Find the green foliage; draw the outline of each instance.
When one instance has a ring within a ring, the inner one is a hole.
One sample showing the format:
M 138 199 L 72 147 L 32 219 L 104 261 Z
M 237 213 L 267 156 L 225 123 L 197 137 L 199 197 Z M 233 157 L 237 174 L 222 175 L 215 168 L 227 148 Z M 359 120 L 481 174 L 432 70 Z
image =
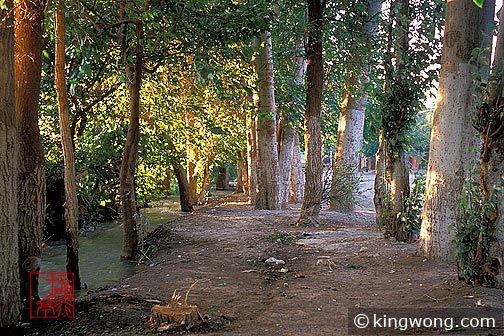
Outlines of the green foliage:
M 418 237 L 420 231 L 422 219 L 421 218 L 423 208 L 425 193 L 425 188 L 426 178 L 424 174 L 419 172 L 416 172 L 414 180 L 411 187 L 410 195 L 405 198 L 402 213 L 400 214 L 402 223 L 402 229 L 409 232 L 413 236 Z
M 358 197 L 364 192 L 360 190 L 360 185 L 363 181 L 363 177 L 358 170 L 358 167 L 342 163 L 336 163 L 325 172 L 324 173 L 323 181 L 322 200 L 326 201 L 330 200 L 331 202 L 336 201 L 339 209 L 352 209 L 358 202 Z
M 293 244 L 298 238 L 296 234 L 284 231 L 277 231 L 267 236 L 267 239 L 274 242 L 278 243 L 287 244 Z
M 488 249 L 488 236 L 485 235 L 486 230 L 481 220 L 482 218 L 483 200 L 481 196 L 479 179 L 474 171 L 465 181 L 457 208 L 459 214 L 457 217 L 455 238 L 452 242 L 453 250 L 456 258 L 458 271 L 458 276 L 466 281 L 471 282 L 474 276 L 473 269 L 473 262 L 478 246 L 478 242 L 481 238 L 481 244 Z

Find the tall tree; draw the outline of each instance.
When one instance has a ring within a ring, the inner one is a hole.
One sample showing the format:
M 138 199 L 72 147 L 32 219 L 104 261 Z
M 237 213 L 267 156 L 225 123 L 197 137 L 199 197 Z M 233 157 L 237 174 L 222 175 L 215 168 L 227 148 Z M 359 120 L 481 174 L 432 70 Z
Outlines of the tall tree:
M 269 32 L 263 32 L 259 37 L 255 37 L 253 41 L 254 57 L 254 66 L 257 76 L 257 104 L 258 115 L 257 122 L 257 154 L 257 191 L 255 206 L 256 209 L 263 209 L 276 210 L 281 208 L 280 199 L 279 169 L 277 145 L 275 99 L 274 91 L 273 68 L 273 64 L 271 48 L 271 37 Z
M 279 140 L 278 144 L 279 152 L 280 185 L 279 191 L 281 209 L 286 209 L 287 205 L 289 201 L 291 172 L 294 144 L 295 138 L 297 135 L 295 130 L 284 117 L 281 117 L 279 123 Z
M 504 289 L 504 192 L 502 188 L 504 184 L 504 116 L 502 112 L 504 108 L 504 98 L 502 94 L 504 87 L 504 10 L 500 9 L 499 25 L 492 72 L 487 90 L 486 100 L 479 107 L 473 122 L 481 137 L 482 141 L 480 160 L 480 174 L 481 190 L 484 201 L 481 218 L 481 225 L 482 231 L 479 236 L 476 252 L 472 260 L 474 275 L 481 284 L 498 288 Z
M 13 15 L 13 5 L 12 0 L 8 0 L 4 2 L 5 8 L 0 7 L 0 287 L 2 291 L 0 298 L 0 327 L 5 327 L 13 325 L 18 321 L 21 309 L 20 302 L 20 289 L 18 265 L 18 239 L 17 202 L 17 161 L 15 99 L 14 66 L 14 40 Z
M 323 15 L 323 8 L 321 0 L 308 0 L 308 42 L 306 48 L 307 63 L 306 96 L 306 109 L 304 122 L 306 157 L 305 186 L 304 197 L 299 220 L 297 225 L 318 225 L 322 194 L 322 179 L 323 167 L 322 163 L 321 116 L 322 89 L 323 87 L 323 47 L 322 43 L 323 35 L 322 25 Z
M 364 122 L 368 96 L 365 85 L 369 80 L 369 61 L 372 57 L 374 39 L 377 29 L 377 14 L 381 9 L 381 1 L 370 0 L 368 4 L 367 15 L 360 15 L 367 20 L 367 24 L 355 25 L 354 31 L 355 37 L 350 49 L 351 55 L 347 66 L 348 76 L 345 86 L 339 117 L 336 147 L 336 151 L 334 157 L 332 185 L 329 209 L 341 211 L 353 211 L 355 203 L 352 185 L 355 183 L 354 179 L 358 169 L 363 139 Z M 347 190 L 338 199 L 338 190 L 343 189 Z M 364 36 L 364 41 L 359 43 L 359 39 Z M 366 48 L 358 47 L 365 44 Z
M 290 191 L 290 197 L 289 201 L 293 203 L 301 203 L 303 198 L 304 192 L 304 181 L 305 183 L 304 173 L 302 167 L 300 145 L 299 140 L 299 136 L 296 131 L 294 140 L 293 151 L 292 164 L 291 168 Z
M 257 141 L 256 122 L 257 116 L 248 114 L 246 118 L 247 134 L 247 157 L 248 183 L 249 187 L 248 189 L 249 203 L 255 206 L 257 191 Z M 256 91 L 254 93 L 254 101 L 258 99 Z M 256 105 L 255 101 L 254 103 L 255 107 Z
M 140 92 L 142 81 L 143 53 L 144 34 L 143 21 L 138 17 L 133 21 L 135 30 L 135 40 L 136 44 L 134 54 L 135 58 L 133 66 L 129 61 L 128 48 L 126 44 L 126 33 L 121 34 L 121 43 L 126 74 L 126 78 L 129 94 L 129 120 L 127 136 L 124 148 L 120 171 L 120 190 L 122 218 L 124 223 L 124 229 L 123 246 L 121 254 L 121 259 L 132 260 L 136 258 L 138 250 L 137 209 L 135 183 L 135 173 L 137 164 L 138 150 L 138 146 L 140 134 Z M 120 19 L 125 21 L 126 17 L 125 3 L 120 3 Z M 149 1 L 145 1 L 144 6 L 148 6 Z M 127 31 L 127 25 L 124 30 Z M 144 8 L 143 12 L 148 9 Z
M 73 289 L 80 289 L 81 285 L 79 271 L 78 215 L 78 204 L 76 186 L 74 151 L 70 127 L 68 97 L 66 84 L 65 65 L 65 52 L 66 40 L 65 35 L 66 31 L 65 22 L 65 0 L 58 0 L 57 7 L 55 14 L 55 62 L 54 66 L 55 72 L 55 84 L 58 103 L 59 121 L 63 153 L 64 169 L 65 203 L 65 226 L 67 250 L 67 259 L 66 268 L 68 273 L 73 273 Z
M 44 165 L 44 155 L 38 122 L 38 104 L 40 92 L 40 88 L 42 61 L 42 37 L 45 0 L 16 0 L 15 7 L 15 62 L 16 96 L 16 125 L 18 132 L 19 151 L 18 156 L 18 213 L 19 237 L 19 257 L 21 288 L 21 298 L 25 308 L 30 307 L 30 283 L 33 302 L 38 299 L 38 278 L 29 279 L 30 272 L 39 272 L 46 207 L 46 199 Z
M 446 9 L 446 22 L 438 92 L 431 136 L 425 201 L 422 217 L 422 224 L 417 250 L 417 254 L 431 258 L 449 259 L 450 253 L 450 244 L 453 239 L 457 213 L 456 209 L 459 202 L 464 180 L 470 168 L 467 163 L 467 158 L 471 157 L 471 151 L 473 147 L 473 134 L 471 123 L 472 112 L 475 102 L 473 96 L 473 86 L 471 76 L 476 71 L 476 67 L 470 64 L 473 49 L 483 46 L 484 33 L 494 16 L 494 1 L 485 1 L 482 9 L 478 8 L 472 0 L 448 1 Z

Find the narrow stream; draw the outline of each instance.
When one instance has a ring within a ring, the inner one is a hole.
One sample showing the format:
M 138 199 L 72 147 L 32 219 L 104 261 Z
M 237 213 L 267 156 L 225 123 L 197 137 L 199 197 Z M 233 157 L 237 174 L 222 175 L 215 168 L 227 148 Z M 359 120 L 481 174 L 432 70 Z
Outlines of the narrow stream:
M 79 235 L 79 262 L 81 280 L 83 289 L 74 293 L 76 297 L 84 295 L 89 291 L 102 287 L 107 287 L 140 271 L 146 265 L 139 265 L 135 262 L 124 261 L 120 260 L 123 238 L 123 226 L 121 220 L 116 220 L 110 222 L 98 223 L 90 230 L 86 230 Z M 179 196 L 170 196 L 169 198 L 154 203 L 152 207 L 141 210 L 139 222 L 145 225 L 149 233 L 159 226 L 184 214 L 180 209 Z M 66 247 L 65 240 L 58 240 L 47 244 L 43 252 L 40 272 L 65 272 L 66 258 Z M 46 297 L 51 291 L 51 283 L 44 280 L 50 277 L 41 275 L 39 283 L 39 294 L 41 298 Z M 232 191 L 214 191 L 213 195 L 218 198 L 230 193 Z

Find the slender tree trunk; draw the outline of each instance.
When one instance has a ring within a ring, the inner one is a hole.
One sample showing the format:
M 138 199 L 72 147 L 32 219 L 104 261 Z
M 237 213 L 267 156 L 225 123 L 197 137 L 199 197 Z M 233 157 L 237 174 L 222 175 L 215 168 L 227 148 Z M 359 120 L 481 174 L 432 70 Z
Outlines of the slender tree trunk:
M 242 150 L 240 156 L 241 154 L 242 165 L 243 163 L 242 176 L 243 192 L 247 195 L 249 195 L 249 183 L 248 170 L 247 159 L 248 161 L 247 154 L 247 150 Z
M 122 216 L 124 224 L 124 235 L 123 246 L 120 259 L 131 260 L 135 259 L 138 251 L 137 211 L 136 197 L 135 192 L 135 173 L 137 160 L 140 131 L 139 114 L 140 116 L 140 93 L 142 78 L 143 54 L 143 23 L 140 19 L 135 22 L 136 35 L 135 64 L 133 70 L 127 62 L 126 55 L 124 60 L 126 69 L 129 93 L 129 109 L 130 115 L 127 135 L 121 164 L 120 175 L 120 188 Z
M 493 187 L 502 187 L 504 180 L 504 117 L 502 113 L 504 106 L 504 99 L 501 94 L 504 88 L 504 11 L 501 10 L 499 16 L 499 24 L 492 76 L 496 81 L 491 81 L 488 90 L 487 105 L 480 108 L 477 118 L 476 126 L 482 139 L 482 144 L 480 162 L 480 177 L 482 196 L 484 201 L 481 226 L 486 229 L 480 235 L 477 251 L 473 259 L 473 266 L 474 275 L 481 284 L 504 290 L 504 189 L 497 193 Z M 483 239 L 484 236 L 490 240 L 485 244 Z
M 471 157 L 473 134 L 471 124 L 472 110 L 474 105 L 472 80 L 471 76 L 477 69 L 468 63 L 472 56 L 472 50 L 477 47 L 481 47 L 483 42 L 483 32 L 493 17 L 494 1 L 485 1 L 483 9 L 479 9 L 471 0 L 460 0 L 447 2 L 445 34 L 438 93 L 431 136 L 425 200 L 422 216 L 422 225 L 417 250 L 417 254 L 430 258 L 450 259 L 450 243 L 454 237 L 457 213 L 457 206 L 459 202 L 464 180 L 470 169 L 467 164 L 467 158 Z
M 394 237 L 400 241 L 408 241 L 411 239 L 410 232 L 403 230 L 400 215 L 404 210 L 404 206 L 405 198 L 409 196 L 410 189 L 409 182 L 409 171 L 406 160 L 407 155 L 404 151 L 397 156 L 390 154 L 387 155 L 387 163 L 388 175 L 390 179 L 390 188 L 391 202 L 389 212 L 386 220 L 385 231 L 386 235 Z
M 178 152 L 174 144 L 170 138 L 167 138 L 167 146 L 171 154 L 168 158 L 172 167 L 178 183 L 179 189 L 179 194 L 181 209 L 182 212 L 193 212 L 193 205 L 190 198 L 188 181 L 186 171 L 182 165 L 179 163 L 183 161 L 182 156 Z
M 17 199 L 17 153 L 14 69 L 14 50 L 13 7 L 12 0 L 7 0 L 5 4 L 7 9 L 0 8 L 0 286 L 2 293 L 0 297 L 0 327 L 14 326 L 19 320 L 21 310 L 20 299 L 20 287 L 18 257 L 18 231 L 17 210 L 18 206 Z
M 195 126 L 194 117 L 193 112 L 187 112 L 185 116 L 186 130 L 186 145 L 187 167 L 187 175 L 188 179 L 189 191 L 191 202 L 194 206 L 197 202 L 198 195 L 197 192 L 197 177 L 198 173 L 196 169 L 198 158 L 198 148 L 191 143 L 192 137 L 191 133 Z
M 17 0 L 15 7 L 16 24 L 15 29 L 15 67 L 16 89 L 16 125 L 18 132 L 19 151 L 18 156 L 18 209 L 19 241 L 19 258 L 21 289 L 21 300 L 26 311 L 30 306 L 30 299 L 34 304 L 38 297 L 38 277 L 34 277 L 31 282 L 29 276 L 30 272 L 39 272 L 46 207 L 46 199 L 44 165 L 44 156 L 38 123 L 38 103 L 40 92 L 40 86 L 42 63 L 42 29 L 45 0 Z M 32 296 L 30 297 L 30 282 Z
M 247 130 L 247 162 L 249 185 L 248 193 L 249 197 L 249 202 L 251 205 L 255 205 L 257 192 L 257 154 L 256 143 L 257 145 L 256 136 L 257 136 L 256 129 L 256 117 L 248 115 L 246 120 Z
M 305 130 L 306 165 L 304 198 L 298 225 L 318 225 L 318 218 L 321 207 L 322 189 L 322 177 L 323 169 L 321 152 L 322 148 L 321 133 L 321 108 L 323 81 L 323 75 L 322 16 L 323 8 L 320 0 L 308 0 L 308 16 L 309 22 L 307 51 L 306 51 L 308 60 L 307 73 L 306 109 L 304 126 Z
M 270 33 L 266 32 L 261 34 L 259 38 L 254 38 L 253 45 L 255 54 L 254 61 L 255 69 L 258 79 L 258 103 L 257 107 L 259 116 L 257 120 L 257 187 L 258 191 L 256 196 L 255 209 L 263 209 L 276 210 L 281 208 L 280 200 L 279 169 L 277 145 L 275 104 L 272 54 Z
M 280 193 L 281 209 L 286 209 L 287 205 L 289 201 L 290 191 L 290 185 L 292 162 L 293 155 L 294 139 L 297 135 L 293 127 L 283 118 L 281 118 L 280 123 L 279 155 L 280 183 Z
M 333 164 L 333 174 L 331 196 L 329 206 L 331 210 L 350 212 L 354 211 L 355 207 L 355 195 L 353 194 L 354 174 L 346 174 L 343 176 L 337 176 L 338 172 L 344 171 L 357 173 L 359 165 L 360 155 L 360 151 L 362 148 L 365 114 L 368 96 L 364 88 L 364 84 L 368 82 L 369 68 L 366 60 L 370 58 L 371 48 L 369 48 L 368 55 L 362 55 L 358 52 L 352 57 L 350 66 L 353 68 L 346 84 L 341 107 L 338 125 L 336 148 Z M 367 38 L 367 42 L 370 47 L 373 42 L 372 38 L 376 36 L 378 22 L 376 15 L 381 9 L 382 1 L 375 1 L 371 0 L 369 3 L 367 16 L 369 21 L 365 28 L 364 34 Z M 341 195 L 344 199 L 337 199 L 336 189 L 341 190 L 341 186 L 336 187 L 336 183 L 343 183 L 343 187 L 350 191 Z M 357 65 L 351 66 L 352 63 Z
M 303 198 L 304 192 L 304 183 L 305 179 L 303 170 L 302 165 L 301 153 L 300 148 L 299 137 L 296 132 L 294 139 L 291 171 L 290 188 L 290 202 L 295 203 L 301 203 Z
M 209 185 L 210 161 L 207 161 L 205 165 L 202 183 L 200 192 L 198 198 L 198 204 L 202 205 L 205 203 L 206 193 L 207 195 Z
M 218 174 L 216 180 L 216 190 L 227 190 L 229 187 L 229 165 L 224 166 L 226 167 L 218 167 Z
M 385 228 L 385 222 L 386 216 L 389 211 L 387 196 L 388 181 L 386 167 L 387 153 L 386 144 L 380 131 L 379 140 L 379 145 L 378 150 L 375 157 L 375 171 L 374 194 L 374 201 L 376 216 L 376 223 L 377 227 L 381 228 Z
M 73 143 L 70 129 L 68 99 L 66 84 L 65 65 L 65 11 L 64 13 L 65 4 L 64 0 L 58 0 L 58 8 L 55 14 L 56 43 L 55 48 L 55 82 L 58 104 L 59 118 L 61 138 L 63 152 L 64 168 L 65 200 L 65 211 L 67 254 L 67 262 L 66 266 L 67 272 L 72 273 L 74 281 L 73 285 L 74 289 L 80 289 L 81 285 L 80 281 L 78 252 L 79 248 L 78 239 L 78 204 L 76 187 L 74 154 Z
M 237 184 L 235 189 L 235 193 L 243 193 L 245 192 L 243 180 L 243 176 L 246 169 L 243 159 L 241 150 L 240 152 L 239 150 L 237 153 Z

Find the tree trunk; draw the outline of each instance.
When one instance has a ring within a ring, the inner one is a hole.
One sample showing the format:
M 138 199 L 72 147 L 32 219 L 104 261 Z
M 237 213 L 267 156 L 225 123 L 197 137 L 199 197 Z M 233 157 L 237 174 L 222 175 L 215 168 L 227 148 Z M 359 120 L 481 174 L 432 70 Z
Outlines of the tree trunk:
M 210 168 L 209 170 L 210 165 L 210 161 L 208 161 L 205 165 L 202 183 L 200 192 L 198 198 L 198 204 L 202 206 L 205 202 L 206 196 L 208 190 L 209 182 Z
M 168 157 L 172 167 L 178 183 L 179 189 L 179 194 L 181 209 L 182 212 L 193 212 L 193 205 L 190 198 L 188 181 L 185 168 L 179 163 L 184 160 L 178 152 L 175 146 L 170 138 L 167 138 L 167 146 L 171 153 L 172 154 Z
M 247 161 L 248 177 L 249 181 L 248 183 L 249 187 L 248 192 L 249 198 L 249 202 L 251 205 L 255 205 L 257 192 L 257 147 L 256 118 L 255 116 L 247 115 L 246 123 L 247 127 Z
M 257 191 L 255 209 L 262 209 L 277 210 L 281 207 L 279 190 L 279 169 L 277 145 L 276 126 L 275 100 L 274 91 L 273 68 L 270 33 L 266 32 L 261 34 L 259 38 L 254 38 L 253 47 L 255 53 L 254 62 L 255 69 L 258 79 L 258 91 L 257 108 L 258 112 L 257 127 Z
M 68 273 L 73 273 L 74 284 L 72 284 L 74 289 L 81 289 L 79 270 L 78 251 L 79 247 L 78 240 L 78 205 L 75 175 L 75 167 L 73 143 L 71 136 L 69 117 L 68 97 L 66 85 L 65 66 L 65 11 L 64 13 L 65 4 L 64 0 L 58 0 L 58 8 L 55 14 L 55 31 L 56 35 L 55 54 L 55 82 L 58 104 L 60 130 L 63 153 L 64 167 L 65 201 L 65 226 L 67 250 L 67 259 L 66 268 Z M 69 282 L 73 279 L 69 277 Z
M 407 166 L 407 154 L 403 151 L 400 155 L 396 156 L 391 153 L 387 155 L 387 163 L 388 175 L 390 179 L 390 188 L 391 202 L 389 212 L 386 219 L 385 232 L 387 236 L 395 237 L 399 241 L 408 241 L 411 239 L 410 232 L 403 230 L 402 220 L 401 220 L 400 215 L 403 211 L 405 198 L 409 196 L 410 191 L 409 182 L 409 170 Z
M 471 76 L 476 70 L 474 66 L 469 64 L 473 49 L 482 46 L 483 32 L 493 17 L 494 1 L 485 1 L 483 9 L 479 9 L 471 0 L 448 1 L 446 11 L 446 23 L 438 93 L 431 136 L 425 200 L 422 216 L 422 225 L 417 250 L 417 254 L 430 258 L 450 259 L 450 242 L 454 239 L 457 213 L 456 209 L 459 202 L 464 180 L 470 170 L 467 164 L 467 158 L 471 157 L 473 134 L 471 124 L 472 110 L 474 105 L 472 80 Z
M 15 7 L 16 24 L 15 29 L 15 64 L 16 94 L 16 125 L 18 132 L 19 149 L 18 154 L 18 210 L 17 219 L 19 227 L 19 258 L 21 289 L 21 300 L 26 311 L 30 306 L 30 299 L 34 304 L 38 297 L 38 277 L 34 277 L 31 282 L 29 276 L 30 272 L 39 272 L 42 249 L 43 229 L 45 220 L 46 204 L 46 199 L 44 165 L 44 156 L 38 123 L 38 103 L 40 92 L 40 87 L 42 63 L 42 29 L 45 0 L 17 0 Z M 30 283 L 32 296 L 30 297 Z
M 290 188 L 290 202 L 295 203 L 301 203 L 303 198 L 304 192 L 304 183 L 305 179 L 303 170 L 299 139 L 297 132 L 296 133 L 294 139 L 291 171 Z
M 376 163 L 375 170 L 374 195 L 374 201 L 376 216 L 376 224 L 378 228 L 385 228 L 385 220 L 389 211 L 389 208 L 387 196 L 388 180 L 386 168 L 387 156 L 386 144 L 384 140 L 381 132 L 380 131 L 379 140 L 379 146 L 375 158 Z
M 243 166 L 242 172 L 242 176 L 243 192 L 247 195 L 249 195 L 249 179 L 248 174 L 247 155 L 247 150 L 242 150 L 240 154 Z
M 305 174 L 305 189 L 303 203 L 299 220 L 297 225 L 318 225 L 318 218 L 321 207 L 322 189 L 322 177 L 323 169 L 321 152 L 322 148 L 321 133 L 321 108 L 323 81 L 323 52 L 322 39 L 323 35 L 322 26 L 322 16 L 323 8 L 320 0 L 308 0 L 308 16 L 309 22 L 307 51 L 306 52 L 308 60 L 307 73 L 306 109 L 304 126 L 305 130 L 306 163 Z
M 235 189 L 235 193 L 243 193 L 245 192 L 243 180 L 244 171 L 246 170 L 241 151 L 237 151 L 237 184 Z
M 492 78 L 496 81 L 491 81 L 488 89 L 487 106 L 481 106 L 476 124 L 482 140 L 480 163 L 480 177 L 482 196 L 484 200 L 481 226 L 486 229 L 480 236 L 476 253 L 473 259 L 473 265 L 474 275 L 481 284 L 497 288 L 504 289 L 504 199 L 503 188 L 498 192 L 495 188 L 503 187 L 504 181 L 504 117 L 502 113 L 504 106 L 504 101 L 502 94 L 504 87 L 504 11 L 501 10 L 499 16 L 499 26 L 495 51 L 494 64 L 492 71 Z M 488 239 L 487 243 L 483 243 L 483 234 Z
M 135 260 L 138 250 L 137 209 L 135 190 L 135 174 L 138 152 L 138 147 L 140 132 L 139 124 L 140 106 L 140 93 L 142 78 L 143 54 L 143 23 L 140 19 L 135 22 L 136 35 L 135 64 L 133 70 L 127 62 L 126 48 L 124 51 L 124 59 L 127 76 L 127 81 L 129 92 L 129 109 L 130 115 L 127 135 L 120 170 L 120 188 L 121 206 L 124 230 L 123 245 L 121 255 L 121 259 L 130 260 Z
M 229 186 L 229 166 L 227 165 L 224 167 L 218 167 L 218 174 L 216 180 L 216 190 L 227 190 Z
M 198 148 L 191 143 L 192 137 L 191 133 L 195 126 L 194 117 L 193 112 L 188 112 L 185 114 L 186 132 L 186 145 L 187 167 L 187 172 L 189 191 L 190 199 L 192 204 L 195 205 L 197 202 L 198 197 L 197 190 L 197 178 L 198 172 L 196 169 L 198 158 Z
M 286 209 L 287 205 L 289 201 L 290 191 L 290 184 L 292 163 L 294 143 L 294 138 L 297 137 L 296 131 L 294 129 L 284 118 L 281 118 L 280 125 L 279 157 L 278 159 L 279 163 L 280 175 L 280 195 L 281 209 Z
M 351 59 L 349 66 L 352 68 L 344 90 L 343 99 L 340 111 L 338 126 L 336 148 L 333 164 L 333 173 L 331 195 L 329 205 L 330 210 L 349 212 L 355 211 L 355 197 L 353 185 L 355 184 L 354 176 L 358 171 L 360 156 L 360 151 L 362 148 L 365 114 L 368 96 L 364 88 L 364 84 L 368 82 L 369 70 L 370 70 L 366 60 L 370 56 L 357 53 Z M 369 3 L 367 16 L 369 21 L 365 28 L 364 35 L 366 36 L 369 46 L 373 43 L 372 38 L 376 36 L 377 24 L 376 14 L 381 10 L 381 1 L 370 1 Z M 336 183 L 342 183 L 344 188 L 350 191 L 340 195 L 343 199 L 339 199 L 336 190 L 341 190 L 342 186 L 336 188 Z M 336 176 L 341 170 L 348 172 L 342 176 Z M 371 46 L 368 52 L 371 55 Z
M 7 10 L 0 8 L 0 134 L 0 287 L 2 291 L 0 298 L 0 327 L 8 327 L 16 324 L 19 319 L 21 310 L 20 299 L 20 290 L 18 256 L 18 252 L 17 189 L 17 153 L 14 69 L 14 50 L 13 7 L 12 0 L 7 0 L 5 3 Z

